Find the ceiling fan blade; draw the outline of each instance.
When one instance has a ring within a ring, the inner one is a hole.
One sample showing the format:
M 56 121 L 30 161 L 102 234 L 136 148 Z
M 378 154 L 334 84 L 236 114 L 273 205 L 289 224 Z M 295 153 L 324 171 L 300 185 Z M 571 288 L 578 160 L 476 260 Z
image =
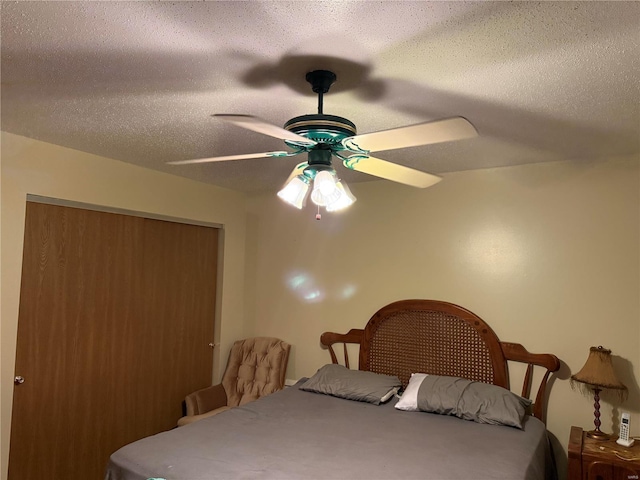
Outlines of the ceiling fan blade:
M 462 117 L 451 118 L 418 124 L 345 138 L 342 142 L 344 147 L 353 151 L 372 152 L 424 145 L 457 140 L 478 136 L 476 129 L 469 121 Z
M 257 117 L 249 115 L 223 114 L 214 114 L 212 116 L 234 124 L 243 128 L 251 130 L 262 134 L 281 139 L 308 145 L 315 145 L 316 142 L 300 135 L 269 123 Z
M 414 187 L 425 188 L 433 185 L 439 182 L 441 178 L 435 175 L 413 169 L 377 158 L 358 155 L 354 155 L 343 160 L 343 164 L 348 168 L 354 170 Z
M 167 162 L 167 164 L 174 165 L 194 164 L 236 160 L 271 157 L 278 157 L 291 156 L 291 153 L 283 151 L 273 151 L 275 152 L 270 152 L 247 154 L 214 157 L 197 159 L 193 159 Z

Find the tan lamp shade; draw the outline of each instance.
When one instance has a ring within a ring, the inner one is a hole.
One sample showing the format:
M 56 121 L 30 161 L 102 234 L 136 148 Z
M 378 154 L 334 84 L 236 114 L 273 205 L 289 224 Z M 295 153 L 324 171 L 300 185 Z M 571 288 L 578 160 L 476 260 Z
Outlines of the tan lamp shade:
M 580 371 L 571 377 L 572 382 L 579 382 L 595 388 L 620 390 L 621 394 L 626 393 L 627 388 L 617 377 L 614 371 L 611 356 L 611 350 L 606 349 L 601 346 L 590 348 L 590 352 L 586 362 Z

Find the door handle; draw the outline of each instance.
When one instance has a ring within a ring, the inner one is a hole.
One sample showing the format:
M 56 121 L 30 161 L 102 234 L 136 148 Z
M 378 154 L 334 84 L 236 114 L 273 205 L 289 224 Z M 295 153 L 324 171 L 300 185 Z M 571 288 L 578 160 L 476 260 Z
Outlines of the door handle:
M 21 376 L 17 375 L 19 376 L 15 376 L 14 380 L 14 384 L 17 385 L 23 384 L 25 381 L 25 379 Z

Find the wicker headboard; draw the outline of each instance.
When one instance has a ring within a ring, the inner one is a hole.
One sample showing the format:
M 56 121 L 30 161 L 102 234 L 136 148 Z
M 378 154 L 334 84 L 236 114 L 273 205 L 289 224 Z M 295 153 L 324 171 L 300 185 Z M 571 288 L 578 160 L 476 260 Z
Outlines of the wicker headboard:
M 530 398 L 534 366 L 546 369 L 534 397 L 533 415 L 541 420 L 545 420 L 546 386 L 550 373 L 558 370 L 560 365 L 556 356 L 549 354 L 531 354 L 520 344 L 501 342 L 488 324 L 472 312 L 454 304 L 431 300 L 402 300 L 383 307 L 371 318 L 364 329 L 352 329 L 347 334 L 325 333 L 321 336 L 321 343 L 328 348 L 333 363 L 339 363 L 332 346 L 336 343 L 343 343 L 345 364 L 350 366 L 346 344 L 352 343 L 359 344 L 359 369 L 398 376 L 405 387 L 412 373 L 419 372 L 435 375 L 456 376 L 509 388 L 508 361 L 522 362 L 527 364 L 521 395 Z

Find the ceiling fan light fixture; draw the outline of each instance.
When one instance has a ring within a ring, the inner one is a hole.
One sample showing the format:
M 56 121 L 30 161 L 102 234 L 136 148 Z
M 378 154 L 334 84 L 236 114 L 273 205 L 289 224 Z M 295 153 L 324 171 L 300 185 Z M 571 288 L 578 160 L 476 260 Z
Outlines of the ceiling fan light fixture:
M 306 80 L 311 84 L 313 92 L 318 94 L 318 113 L 298 116 L 287 121 L 282 128 L 251 115 L 237 114 L 216 114 L 215 117 L 252 131 L 283 140 L 292 151 L 275 151 L 169 162 L 173 164 L 201 163 L 271 157 L 288 157 L 306 153 L 308 161 L 298 163 L 289 176 L 284 186 L 277 194 L 283 201 L 299 209 L 304 208 L 312 182 L 311 200 L 318 208 L 317 219 L 321 218 L 320 207 L 324 207 L 330 212 L 341 210 L 357 201 L 346 184 L 340 181 L 332 165 L 332 157 L 340 158 L 344 166 L 349 169 L 418 188 L 426 188 L 440 181 L 440 177 L 391 162 L 370 156 L 371 152 L 390 150 L 459 140 L 477 136 L 478 132 L 468 120 L 462 117 L 455 117 L 358 135 L 354 122 L 340 116 L 323 114 L 323 98 L 337 78 L 330 70 L 313 70 L 306 75 Z
M 305 203 L 309 188 L 309 180 L 305 175 L 301 174 L 293 178 L 277 193 L 278 197 L 287 203 L 301 210 Z

